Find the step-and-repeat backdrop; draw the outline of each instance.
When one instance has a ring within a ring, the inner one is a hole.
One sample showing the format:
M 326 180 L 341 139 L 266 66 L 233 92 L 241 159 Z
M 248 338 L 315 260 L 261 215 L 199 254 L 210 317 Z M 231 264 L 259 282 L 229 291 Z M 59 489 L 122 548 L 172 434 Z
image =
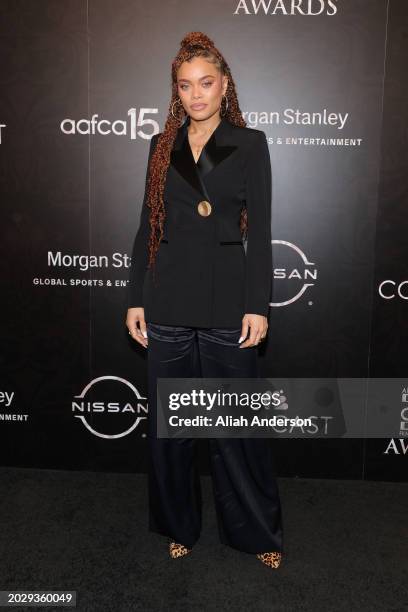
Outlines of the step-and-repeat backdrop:
M 0 188 L 1 192 L 0 459 L 2 465 L 66 469 L 146 472 L 147 351 L 130 339 L 125 326 L 127 285 L 131 247 L 139 221 L 150 136 L 163 129 L 170 101 L 170 66 L 184 35 L 194 29 L 209 34 L 230 65 L 247 126 L 265 131 L 269 143 L 273 180 L 272 223 L 274 280 L 272 288 L 268 343 L 260 349 L 263 377 L 402 377 L 406 375 L 408 330 L 407 320 L 407 91 L 406 70 L 408 9 L 405 2 L 381 0 L 210 0 L 203 5 L 199 0 L 143 3 L 132 0 L 0 1 Z M 279 476 L 405 480 L 408 442 L 408 394 L 401 388 L 401 436 L 393 438 L 359 439 L 279 439 L 274 442 Z M 203 446 L 200 457 L 202 473 L 209 471 Z

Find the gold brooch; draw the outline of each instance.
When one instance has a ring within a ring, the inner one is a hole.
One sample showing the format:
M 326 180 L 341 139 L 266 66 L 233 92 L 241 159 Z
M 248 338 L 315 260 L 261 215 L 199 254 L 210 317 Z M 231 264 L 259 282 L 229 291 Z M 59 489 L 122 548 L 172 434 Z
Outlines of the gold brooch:
M 197 206 L 199 214 L 202 216 L 209 216 L 211 213 L 212 209 L 211 205 L 208 201 L 204 200 L 199 202 Z

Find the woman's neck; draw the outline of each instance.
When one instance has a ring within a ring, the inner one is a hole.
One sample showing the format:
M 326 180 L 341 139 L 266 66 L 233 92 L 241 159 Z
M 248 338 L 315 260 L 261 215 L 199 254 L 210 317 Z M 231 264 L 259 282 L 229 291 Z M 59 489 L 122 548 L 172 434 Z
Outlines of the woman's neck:
M 221 121 L 221 118 L 219 114 L 215 114 L 215 115 L 205 120 L 197 121 L 193 120 L 190 116 L 190 123 L 188 127 L 188 131 L 189 135 L 194 137 L 198 140 L 205 140 L 218 126 Z

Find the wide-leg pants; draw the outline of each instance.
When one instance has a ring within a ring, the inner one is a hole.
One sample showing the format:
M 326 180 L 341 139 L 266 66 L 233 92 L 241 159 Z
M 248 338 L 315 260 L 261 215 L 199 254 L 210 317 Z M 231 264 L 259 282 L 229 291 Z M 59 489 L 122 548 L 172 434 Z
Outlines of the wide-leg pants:
M 157 438 L 157 378 L 218 377 L 259 377 L 257 347 L 239 348 L 238 340 L 242 329 L 197 328 L 165 325 L 147 322 L 148 348 L 148 393 L 149 405 L 148 428 L 149 467 L 148 480 L 149 504 L 149 530 L 166 536 L 179 543 L 191 548 L 200 536 L 202 519 L 200 478 L 195 458 L 195 439 Z M 272 440 L 265 438 L 221 438 L 209 440 L 210 464 L 219 536 L 221 543 L 250 554 L 274 551 L 282 552 L 282 525 L 281 508 L 272 452 Z

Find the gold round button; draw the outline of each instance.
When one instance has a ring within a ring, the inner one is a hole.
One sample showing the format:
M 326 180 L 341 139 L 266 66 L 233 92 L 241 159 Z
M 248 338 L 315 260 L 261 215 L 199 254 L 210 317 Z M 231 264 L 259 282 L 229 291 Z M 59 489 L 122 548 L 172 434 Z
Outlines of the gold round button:
M 211 214 L 212 209 L 211 205 L 208 201 L 204 200 L 199 202 L 197 206 L 199 214 L 202 216 L 207 216 Z

